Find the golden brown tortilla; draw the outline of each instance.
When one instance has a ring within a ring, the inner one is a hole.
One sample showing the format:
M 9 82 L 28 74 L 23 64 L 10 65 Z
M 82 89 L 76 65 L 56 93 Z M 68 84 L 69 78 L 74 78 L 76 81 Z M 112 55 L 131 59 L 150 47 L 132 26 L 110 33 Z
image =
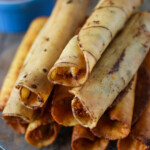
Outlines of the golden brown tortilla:
M 134 104 L 135 92 L 136 81 L 136 77 L 132 80 L 124 91 L 124 95 L 121 98 L 118 103 L 105 113 L 100 119 L 97 125 L 94 129 L 91 130 L 94 135 L 100 138 L 102 137 L 106 138 L 110 140 L 114 140 L 121 139 L 127 137 L 131 130 L 132 119 L 133 115 Z
M 19 74 L 19 72 L 23 64 L 25 58 L 31 46 L 37 35 L 40 31 L 41 29 L 44 25 L 47 20 L 47 18 L 45 17 L 42 17 L 35 19 L 31 24 L 20 46 L 18 50 L 11 66 L 3 84 L 1 93 L 0 98 L 0 109 L 3 110 L 2 116 L 5 120 L 6 124 L 10 125 L 16 132 L 23 134 L 25 134 L 26 129 L 29 122 L 33 121 L 37 116 L 37 114 L 40 115 L 40 111 L 34 111 L 25 107 L 24 105 L 20 103 L 20 97 L 18 89 L 17 89 L 13 87 L 17 78 Z M 8 104 L 7 102 L 8 100 Z
M 126 150 L 127 147 L 130 150 L 149 150 L 150 148 L 150 117 L 149 119 L 150 113 L 150 64 L 150 51 L 143 63 L 138 72 L 138 77 L 136 90 L 135 97 L 135 105 L 136 103 L 134 110 L 133 120 L 132 125 L 132 130 L 129 136 L 126 138 L 118 141 L 118 149 L 121 150 Z
M 62 86 L 58 86 L 60 85 L 56 86 L 55 87 L 53 98 L 52 101 L 52 106 L 51 110 L 52 116 L 57 123 L 62 125 L 65 126 L 76 126 L 74 125 L 78 124 L 74 117 L 73 116 L 71 106 L 71 102 L 73 98 L 73 95 L 68 92 L 68 91 L 70 88 Z
M 89 75 L 100 58 L 102 54 L 110 43 L 118 31 L 123 27 L 125 23 L 131 15 L 135 10 L 135 9 L 141 5 L 141 0 L 100 0 L 97 5 L 93 12 L 84 25 L 81 29 L 78 35 L 74 36 L 70 41 L 65 48 L 57 61 L 53 67 L 50 71 L 48 75 L 49 79 L 54 83 L 60 84 L 62 85 L 74 87 L 83 85 L 87 79 L 88 79 Z
M 31 109 L 36 109 L 44 106 L 52 90 L 53 86 L 48 80 L 47 77 L 48 72 L 54 64 L 56 60 L 57 60 L 63 49 L 67 43 L 74 34 L 75 30 L 80 26 L 85 19 L 89 4 L 89 0 L 76 0 L 69 2 L 67 1 L 69 0 L 58 0 L 50 18 L 48 20 L 44 27 L 41 31 L 33 45 L 24 63 L 24 64 L 17 81 L 16 86 L 20 90 L 21 102 Z
M 88 128 L 85 128 L 79 125 L 76 125 L 73 130 L 71 145 L 73 150 L 106 150 L 107 147 L 109 143 L 109 140 L 101 138 L 98 138 L 93 135 Z
M 150 12 L 139 12 L 134 15 L 125 28 L 116 38 L 110 45 L 105 52 L 102 57 L 98 62 L 89 78 L 85 84 L 81 87 L 72 89 L 71 91 L 75 96 L 72 102 L 72 106 L 73 114 L 77 121 L 81 124 L 86 127 L 92 128 L 96 127 L 98 121 L 107 109 L 113 102 L 120 92 L 126 87 L 133 77 L 137 71 L 139 67 L 143 61 L 150 48 L 150 44 L 149 40 L 150 34 Z
M 25 136 L 26 141 L 31 145 L 35 147 L 41 148 L 49 145 L 53 143 L 57 137 L 58 133 L 60 129 L 60 125 L 57 124 L 54 120 L 51 115 L 51 101 L 49 98 L 49 101 L 47 105 L 44 113 L 42 117 L 32 122 L 28 125 L 27 130 Z
M 31 24 L 21 43 L 17 51 L 12 63 L 6 76 L 3 83 L 0 94 L 0 111 L 2 111 L 6 105 L 7 102 L 9 98 L 11 92 L 19 74 L 21 68 L 28 53 L 35 39 L 44 25 L 47 20 L 47 18 L 45 17 L 40 17 L 36 19 L 31 23 Z

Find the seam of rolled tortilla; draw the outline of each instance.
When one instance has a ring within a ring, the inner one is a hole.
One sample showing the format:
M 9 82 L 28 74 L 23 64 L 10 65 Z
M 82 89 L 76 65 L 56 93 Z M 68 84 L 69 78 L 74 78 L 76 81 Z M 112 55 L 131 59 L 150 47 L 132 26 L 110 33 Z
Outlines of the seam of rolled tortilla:
M 11 91 L 12 90 L 14 85 L 16 81 L 21 68 L 26 57 L 29 51 L 31 46 L 41 29 L 44 25 L 47 20 L 47 17 L 40 17 L 36 19 L 31 23 L 31 24 L 21 43 L 17 51 L 12 63 L 6 76 L 3 83 L 0 94 L 0 110 L 2 111 L 4 108 L 9 98 Z
M 78 35 L 71 39 L 68 44 L 63 51 L 60 57 L 48 74 L 49 79 L 54 83 L 55 83 L 67 86 L 75 87 L 83 85 L 88 78 L 95 65 L 100 58 L 102 54 L 111 41 L 118 31 L 122 28 L 129 16 L 134 12 L 137 7 L 141 5 L 141 0 L 132 0 L 134 1 L 126 0 L 127 1 L 121 0 L 110 0 L 103 0 L 98 3 L 95 10 L 93 12 L 85 24 L 81 29 Z M 65 60 L 67 62 L 64 64 Z M 72 63 L 72 66 L 69 65 Z
M 69 40 L 74 34 L 76 28 L 80 26 L 84 20 L 85 19 L 89 4 L 89 0 L 75 0 L 70 3 L 69 4 L 67 0 L 58 0 L 50 18 L 48 20 L 46 24 L 42 30 L 31 48 L 31 49 L 26 59 L 23 67 L 21 71 L 18 79 L 16 85 L 20 90 L 21 100 L 21 102 L 31 109 L 36 109 L 40 107 L 43 107 L 47 100 L 50 94 L 53 87 L 53 84 L 49 82 L 47 76 L 48 72 L 54 64 L 56 60 L 57 60 L 63 49 Z M 77 14 L 79 13 L 80 15 Z
M 134 15 L 125 28 L 117 37 L 111 44 L 101 58 L 95 67 L 92 73 L 86 83 L 80 88 L 75 88 L 70 91 L 76 96 L 72 102 L 72 108 L 73 114 L 79 123 L 86 127 L 93 128 L 96 126 L 98 121 L 103 114 L 106 110 L 112 103 L 120 92 L 124 89 L 133 77 L 144 59 L 149 50 L 150 46 L 149 40 L 150 34 L 150 14 L 147 12 L 139 12 Z M 124 41 L 125 38 L 128 41 Z

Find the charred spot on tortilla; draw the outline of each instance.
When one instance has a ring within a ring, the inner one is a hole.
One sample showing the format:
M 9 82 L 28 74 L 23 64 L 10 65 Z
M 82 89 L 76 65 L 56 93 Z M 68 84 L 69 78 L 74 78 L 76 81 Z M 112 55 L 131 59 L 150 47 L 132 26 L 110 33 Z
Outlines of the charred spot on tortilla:
M 144 43 L 142 44 L 144 48 L 148 48 L 148 46 Z
M 37 97 L 39 102 L 43 103 L 44 102 L 39 96 Z
M 44 39 L 45 41 L 49 41 L 51 39 L 48 37 L 44 37 Z
M 43 68 L 43 72 L 46 73 L 47 71 L 47 69 Z
M 123 60 L 125 56 L 125 50 L 124 48 L 124 52 L 123 52 L 118 60 L 114 65 L 112 69 L 109 73 L 110 74 L 112 74 L 118 71 L 120 66 L 120 64 Z
M 133 10 L 137 8 L 135 6 L 131 7 L 133 8 Z
M 28 77 L 27 76 L 27 74 L 22 77 L 24 78 Z
M 17 85 L 17 86 L 14 87 L 17 89 L 21 88 Z
M 30 86 L 35 89 L 37 88 L 37 85 L 33 84 Z
M 92 21 L 96 24 L 99 24 L 101 22 L 99 21 Z
M 72 0 L 68 0 L 67 3 L 68 4 L 72 3 L 74 1 Z
M 109 1 L 110 5 L 114 5 L 114 4 L 111 0 Z
M 44 52 L 47 52 L 47 49 L 44 49 Z

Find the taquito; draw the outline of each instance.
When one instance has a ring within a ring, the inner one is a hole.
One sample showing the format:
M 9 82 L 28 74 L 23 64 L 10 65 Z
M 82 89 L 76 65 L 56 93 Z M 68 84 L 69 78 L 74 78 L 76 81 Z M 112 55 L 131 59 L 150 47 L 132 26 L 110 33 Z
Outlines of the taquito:
M 39 34 L 31 48 L 29 53 L 25 61 L 16 84 L 16 86 L 20 91 L 21 102 L 25 104 L 27 108 L 28 107 L 32 109 L 36 109 L 42 107 L 43 107 L 49 96 L 52 90 L 53 86 L 48 80 L 47 77 L 48 72 L 54 64 L 56 60 L 57 60 L 63 49 L 69 40 L 74 34 L 76 29 L 80 26 L 85 19 L 89 4 L 89 0 L 75 0 L 71 1 L 65 0 L 58 0 L 50 18 L 48 20 L 44 27 Z
M 131 130 L 132 119 L 133 115 L 134 103 L 135 94 L 136 80 L 136 75 L 134 78 L 129 84 L 125 90 L 124 93 L 123 97 L 121 98 L 117 104 L 101 117 L 97 125 L 94 129 L 91 130 L 94 135 L 100 138 L 104 137 L 110 140 L 114 140 L 121 139 L 127 137 Z
M 138 77 L 136 91 L 134 111 L 133 119 L 132 126 L 133 124 L 132 130 L 129 136 L 126 138 L 118 141 L 118 149 L 121 150 L 127 150 L 125 149 L 134 150 L 149 150 L 150 148 L 150 121 L 149 117 L 150 113 L 150 64 L 149 60 L 150 56 L 150 51 L 143 63 L 138 72 Z
M 11 92 L 16 81 L 21 68 L 28 53 L 35 39 L 43 26 L 47 20 L 47 18 L 45 17 L 40 17 L 36 19 L 31 23 L 31 24 L 21 43 L 18 49 L 11 65 L 3 83 L 0 94 L 0 110 L 2 111 L 4 108 L 9 98 Z
M 93 68 L 94 67 L 104 51 L 116 34 L 123 26 L 128 19 L 135 10 L 135 9 L 141 5 L 141 0 L 100 0 L 95 9 L 85 24 L 81 29 L 78 35 L 74 36 L 69 42 L 65 48 L 57 61 L 53 67 L 50 71 L 48 75 L 49 79 L 54 83 L 72 87 L 75 87 L 83 85 L 88 78 Z
M 107 147 L 109 143 L 109 140 L 102 138 L 98 138 L 93 135 L 88 128 L 83 127 L 79 125 L 76 125 L 73 130 L 72 137 L 71 145 L 73 150 L 106 150 Z
M 118 149 L 121 150 L 127 150 L 125 149 L 134 150 L 149 150 L 150 148 L 150 117 L 149 119 L 150 113 L 150 98 L 149 96 L 149 100 L 146 108 L 142 115 L 138 121 L 133 127 L 131 134 L 126 138 L 119 141 L 118 144 Z
M 24 105 L 20 103 L 19 98 L 20 100 L 19 90 L 13 87 L 18 76 L 24 60 L 33 42 L 37 35 L 40 31 L 47 19 L 46 17 L 42 17 L 35 19 L 31 24 L 20 46 L 18 50 L 11 66 L 3 84 L 2 89 L 0 102 L 1 110 L 5 107 L 4 112 L 3 110 L 2 117 L 5 119 L 6 123 L 6 124 L 10 125 L 15 131 L 19 133 L 24 134 L 26 130 L 27 124 L 36 118 L 36 115 L 39 115 L 40 112 L 38 111 L 34 111 L 30 109 L 27 109 Z M 7 100 L 9 102 L 6 104 Z
M 85 84 L 80 88 L 75 88 L 70 91 L 75 95 L 75 96 L 72 102 L 72 106 L 73 114 L 79 123 L 86 127 L 92 128 L 96 127 L 98 121 L 103 114 L 106 110 L 113 102 L 119 93 L 126 87 L 133 77 L 144 59 L 150 48 L 150 12 L 139 12 L 134 15 L 125 28 L 116 38 L 110 45 L 102 57 L 98 62 L 89 78 Z
M 57 123 L 62 125 L 65 126 L 76 126 L 74 125 L 78 124 L 74 117 L 73 116 L 71 106 L 71 102 L 73 98 L 73 95 L 68 92 L 68 91 L 70 88 L 62 86 L 58 86 L 60 85 L 56 86 L 55 87 L 53 98 L 52 101 L 52 106 L 51 110 L 52 116 Z
M 147 106 L 147 104 L 149 100 L 150 95 L 150 91 L 148 90 L 150 86 L 150 62 L 149 59 L 150 61 L 150 52 L 149 52 L 146 58 L 143 63 L 140 67 L 138 71 L 138 81 L 136 86 L 135 97 L 134 111 L 133 116 L 132 125 L 134 125 L 138 120 L 140 118 L 144 111 Z M 149 61 L 149 63 L 147 63 L 148 61 Z
M 25 137 L 26 141 L 31 145 L 36 147 L 41 148 L 49 145 L 53 143 L 56 138 L 60 129 L 60 125 L 57 124 L 54 120 L 51 115 L 51 101 L 49 101 L 46 107 L 46 109 L 42 117 L 41 118 L 36 120 L 29 124 L 26 132 Z
M 32 122 L 34 120 L 40 116 L 41 114 L 41 110 L 33 110 L 26 107 L 20 102 L 20 96 L 19 91 L 18 89 L 14 87 L 12 91 L 8 101 L 2 113 L 2 117 L 5 119 L 6 123 L 12 127 L 16 132 L 23 134 L 25 133 L 25 128 L 23 127 L 26 127 L 28 123 Z
M 127 138 L 120 140 L 119 140 L 117 144 L 118 150 L 149 150 L 148 147 L 143 144 L 139 141 L 134 139 L 132 136 L 133 135 L 129 135 Z

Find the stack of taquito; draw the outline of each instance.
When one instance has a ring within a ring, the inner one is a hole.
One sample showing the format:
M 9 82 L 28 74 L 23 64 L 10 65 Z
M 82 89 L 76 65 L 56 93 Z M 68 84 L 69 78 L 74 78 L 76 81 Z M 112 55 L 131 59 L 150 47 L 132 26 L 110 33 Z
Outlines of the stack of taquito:
M 85 21 L 89 4 L 89 0 L 58 0 L 52 14 L 48 19 L 44 18 L 40 18 L 34 21 L 28 31 L 16 55 L 4 82 L 2 87 L 0 101 L 0 107 L 3 111 L 2 116 L 8 125 L 18 132 L 24 134 L 27 142 L 33 146 L 40 147 L 50 145 L 56 138 L 61 126 L 74 126 L 71 145 L 73 150 L 105 150 L 111 140 L 118 140 L 118 149 L 135 150 L 144 150 L 149 149 L 150 145 L 150 131 L 149 133 L 150 120 L 147 116 L 149 115 L 149 104 L 150 68 L 150 53 L 148 53 L 150 48 L 150 13 L 145 11 L 133 14 L 136 9 L 142 4 L 141 0 L 100 0 L 89 18 Z
M 82 26 L 86 18 L 89 6 L 89 0 L 76 0 L 72 1 L 64 0 L 58 0 L 52 13 L 49 18 L 39 18 L 34 21 L 29 28 L 18 50 L 11 66 L 2 86 L 0 97 L 0 109 L 3 110 L 2 116 L 5 120 L 7 124 L 11 126 L 13 129 L 19 133 L 25 134 L 25 138 L 29 144 L 37 147 L 41 147 L 50 145 L 56 138 L 61 126 L 56 123 L 51 115 L 51 93 L 53 88 L 53 84 L 48 81 L 47 76 L 48 72 L 51 68 L 72 36 L 75 34 L 77 29 Z

